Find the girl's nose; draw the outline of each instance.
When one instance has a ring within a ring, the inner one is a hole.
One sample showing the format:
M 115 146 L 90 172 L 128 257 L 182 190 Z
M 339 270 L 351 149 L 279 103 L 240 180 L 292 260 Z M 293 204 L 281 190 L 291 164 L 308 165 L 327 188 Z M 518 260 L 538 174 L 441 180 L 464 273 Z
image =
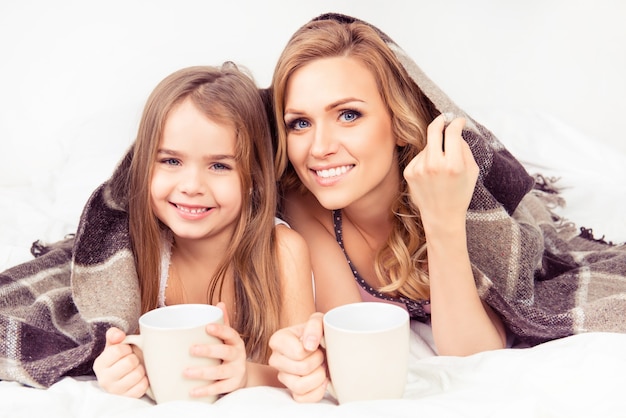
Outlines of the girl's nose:
M 194 168 L 189 168 L 180 174 L 182 175 L 179 180 L 178 187 L 181 192 L 186 194 L 191 195 L 203 194 L 206 190 L 206 180 L 203 174 L 202 170 Z

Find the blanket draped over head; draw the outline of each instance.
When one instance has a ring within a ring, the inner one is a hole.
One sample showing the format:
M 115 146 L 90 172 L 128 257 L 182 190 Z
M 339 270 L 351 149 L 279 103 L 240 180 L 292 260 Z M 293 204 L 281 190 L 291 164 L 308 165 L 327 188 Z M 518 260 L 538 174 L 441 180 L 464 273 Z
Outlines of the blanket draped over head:
M 597 240 L 584 228 L 582 234 L 551 212 L 552 205 L 560 198 L 549 182 L 535 180 L 503 146 L 494 135 L 455 105 L 388 36 L 378 31 L 421 89 L 441 112 L 451 112 L 467 119 L 464 135 L 481 170 L 467 216 L 468 244 L 479 295 L 500 314 L 508 328 L 519 340 L 532 344 L 582 332 L 597 331 L 626 332 L 626 248 Z M 105 347 L 105 331 L 113 325 L 127 332 L 136 332 L 140 308 L 139 287 L 128 229 L 127 179 L 132 155 L 132 147 L 108 181 L 95 190 L 85 206 L 75 235 L 50 246 L 37 242 L 32 246 L 35 259 L 0 273 L 0 379 L 16 381 L 34 387 L 48 387 L 63 377 L 92 374 L 93 361 Z M 317 18 L 350 22 L 357 19 L 330 13 Z
M 468 143 L 480 168 L 480 173 L 467 215 L 468 249 L 479 294 L 502 318 L 507 327 L 519 342 L 534 344 L 577 333 L 593 331 L 626 332 L 626 245 L 619 246 L 594 239 L 590 229 L 577 230 L 573 223 L 559 217 L 551 211 L 555 204 L 563 203 L 553 183 L 540 175 L 532 177 L 491 132 L 470 117 L 436 86 L 392 39 L 377 28 L 371 25 L 388 45 L 411 77 L 439 111 L 465 117 L 467 121 L 463 136 Z M 359 20 L 349 16 L 331 13 L 318 16 L 312 21 L 332 19 L 346 24 Z

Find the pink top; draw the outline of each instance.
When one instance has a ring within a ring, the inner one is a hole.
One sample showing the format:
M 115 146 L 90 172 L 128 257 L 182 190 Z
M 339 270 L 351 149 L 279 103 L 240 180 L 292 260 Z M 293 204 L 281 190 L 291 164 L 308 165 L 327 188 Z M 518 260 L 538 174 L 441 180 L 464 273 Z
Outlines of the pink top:
M 342 230 L 342 218 L 340 210 L 333 210 L 333 221 L 336 239 L 342 250 L 352 271 L 356 281 L 359 286 L 359 290 L 363 301 L 374 301 L 390 303 L 403 307 L 407 310 L 411 318 L 420 320 L 425 322 L 429 320 L 431 311 L 429 300 L 416 300 L 403 297 L 392 297 L 384 294 L 371 287 L 360 275 L 351 261 L 345 250 L 343 243 Z
M 373 295 L 368 292 L 361 286 L 359 286 L 359 291 L 363 302 L 383 302 L 393 304 L 401 307 L 408 311 L 406 304 L 402 302 L 393 300 L 389 300 L 377 297 Z M 431 312 L 430 304 L 423 305 L 423 309 L 425 313 L 430 314 Z

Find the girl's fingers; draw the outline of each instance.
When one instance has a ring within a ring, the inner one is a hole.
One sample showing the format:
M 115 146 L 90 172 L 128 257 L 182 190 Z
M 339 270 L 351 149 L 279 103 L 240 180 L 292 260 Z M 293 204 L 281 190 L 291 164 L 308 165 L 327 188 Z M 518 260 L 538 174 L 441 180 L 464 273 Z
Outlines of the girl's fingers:
M 198 347 L 211 347 L 219 345 L 223 345 L 236 347 L 241 348 L 245 346 L 242 339 L 238 332 L 231 327 L 227 325 L 217 324 L 208 324 L 205 329 L 207 334 L 217 338 L 223 342 L 223 344 L 211 344 L 197 345 L 191 348 Z
M 106 338 L 106 346 L 108 346 L 121 343 L 124 339 L 126 335 L 123 331 L 118 328 L 114 327 L 112 327 L 107 330 L 105 338 Z
M 142 365 L 133 369 L 120 378 L 113 384 L 115 393 L 133 397 L 141 397 L 146 392 L 149 385 L 147 377 Z

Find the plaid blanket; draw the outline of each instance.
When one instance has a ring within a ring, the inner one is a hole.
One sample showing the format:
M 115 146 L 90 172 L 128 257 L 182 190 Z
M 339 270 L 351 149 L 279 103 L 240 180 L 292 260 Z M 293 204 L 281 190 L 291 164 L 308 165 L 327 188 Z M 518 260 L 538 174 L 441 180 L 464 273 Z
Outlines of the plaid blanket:
M 467 217 L 470 254 L 479 291 L 482 297 L 501 314 L 510 330 L 521 339 L 532 344 L 585 331 L 626 331 L 626 249 L 597 240 L 586 230 L 581 234 L 551 212 L 550 207 L 558 198 L 549 182 L 536 182 L 492 134 L 454 104 L 389 37 L 379 31 L 417 83 L 441 111 L 465 116 L 469 120 L 464 134 L 480 167 L 480 175 Z M 104 334 L 111 325 L 129 332 L 136 331 L 140 310 L 138 282 L 128 234 L 127 195 L 127 177 L 132 155 L 132 148 L 124 157 L 109 180 L 96 189 L 86 204 L 74 236 L 51 245 L 36 242 L 32 248 L 35 259 L 0 273 L 0 378 L 39 388 L 48 387 L 63 377 L 92 374 L 92 362 L 104 347 Z M 355 18 L 339 15 L 321 16 L 347 22 Z
M 92 362 L 104 348 L 106 330 L 111 326 L 116 326 L 128 332 L 137 330 L 140 311 L 139 290 L 133 255 L 130 248 L 126 207 L 126 181 L 130 160 L 130 151 L 115 171 L 111 178 L 94 192 L 86 204 L 75 235 L 52 245 L 35 242 L 31 250 L 37 258 L 0 273 L 0 379 L 16 381 L 26 385 L 41 388 L 49 386 L 63 377 L 92 374 Z

